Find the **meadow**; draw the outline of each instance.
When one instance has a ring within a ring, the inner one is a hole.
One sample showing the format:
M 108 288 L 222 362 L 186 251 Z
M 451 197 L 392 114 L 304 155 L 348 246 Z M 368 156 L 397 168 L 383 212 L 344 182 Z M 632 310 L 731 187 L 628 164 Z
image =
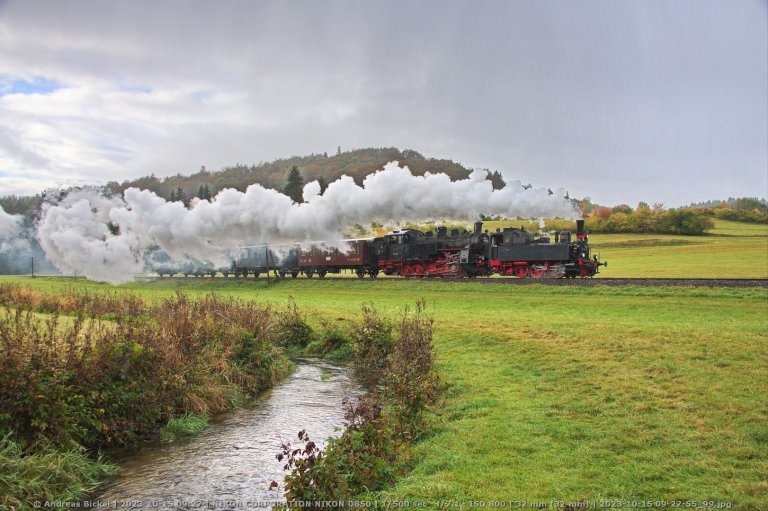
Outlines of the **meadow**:
M 190 297 L 218 294 L 280 307 L 293 302 L 315 330 L 348 329 L 361 318 L 361 304 L 371 304 L 385 317 L 396 318 L 406 308 L 424 299 L 434 320 L 435 364 L 444 385 L 441 402 L 431 417 L 429 434 L 416 445 L 411 455 L 411 471 L 391 488 L 368 497 L 391 500 L 471 502 L 518 501 L 530 503 L 624 501 L 684 501 L 732 503 L 734 509 L 768 509 L 768 289 L 701 288 L 508 286 L 391 279 L 298 280 L 169 279 L 112 286 L 80 280 L 60 278 L 0 277 L 0 283 L 15 283 L 54 295 L 78 292 L 132 293 L 154 303 L 181 290 Z M 768 227 L 719 220 L 709 236 L 688 236 L 596 234 L 590 237 L 594 250 L 610 263 L 600 277 L 693 277 L 768 278 Z
M 444 282 L 346 280 L 340 281 L 164 281 L 131 284 L 116 288 L 89 282 L 39 278 L 2 278 L 54 293 L 67 287 L 94 290 L 130 291 L 153 301 L 181 289 L 192 296 L 213 292 L 282 306 L 291 298 L 315 328 L 329 322 L 341 328 L 360 317 L 360 303 L 373 303 L 384 316 L 396 317 L 406 307 L 424 298 L 433 317 L 438 372 L 445 385 L 443 401 L 432 418 L 431 434 L 414 448 L 411 473 L 377 498 L 400 500 L 507 501 L 684 500 L 732 502 L 737 509 L 765 509 L 768 505 L 768 356 L 768 292 L 764 289 L 719 289 L 697 288 L 498 286 Z

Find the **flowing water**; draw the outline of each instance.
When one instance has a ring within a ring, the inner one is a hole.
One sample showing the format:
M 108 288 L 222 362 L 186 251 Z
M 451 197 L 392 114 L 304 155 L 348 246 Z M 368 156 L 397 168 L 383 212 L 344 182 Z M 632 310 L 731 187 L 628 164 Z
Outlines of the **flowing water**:
M 281 495 L 269 489 L 271 481 L 278 481 L 283 488 L 283 464 L 276 459 L 283 439 L 297 445 L 297 432 L 305 428 L 314 442 L 323 447 L 327 438 L 338 433 L 337 428 L 343 427 L 344 407 L 342 402 L 345 397 L 358 394 L 360 390 L 350 378 L 348 369 L 317 361 L 302 360 L 293 374 L 251 405 L 227 414 L 212 424 L 202 434 L 187 440 L 144 449 L 121 460 L 118 476 L 106 486 L 91 503 L 118 508 L 197 508 L 206 509 L 229 508 L 252 508 L 277 499 Z

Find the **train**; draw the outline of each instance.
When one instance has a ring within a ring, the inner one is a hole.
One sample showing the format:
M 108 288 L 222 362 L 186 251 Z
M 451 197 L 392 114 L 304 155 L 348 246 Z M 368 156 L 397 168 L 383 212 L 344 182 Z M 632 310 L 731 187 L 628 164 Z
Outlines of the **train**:
M 594 277 L 606 263 L 591 253 L 583 220 L 577 220 L 575 237 L 572 231 L 533 234 L 522 227 L 498 229 L 494 232 L 483 231 L 483 222 L 477 221 L 472 232 L 438 227 L 436 232 L 424 232 L 414 229 L 395 230 L 383 236 L 345 240 L 345 249 L 326 245 L 322 242 L 281 245 L 255 245 L 242 247 L 230 266 L 219 269 L 210 263 L 188 261 L 180 265 L 169 261 L 154 265 L 155 272 L 161 276 L 181 274 L 187 276 L 216 276 L 255 277 L 272 272 L 281 278 L 303 276 L 310 278 L 350 271 L 361 277 L 375 278 L 380 274 L 410 278 L 472 278 L 496 275 L 520 278 L 561 278 Z

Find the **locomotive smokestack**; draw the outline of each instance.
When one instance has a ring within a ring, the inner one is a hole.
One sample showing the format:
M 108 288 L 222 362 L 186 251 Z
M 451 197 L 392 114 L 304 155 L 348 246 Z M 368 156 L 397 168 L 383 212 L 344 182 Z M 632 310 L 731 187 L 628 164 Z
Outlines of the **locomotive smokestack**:
M 585 221 L 582 219 L 576 221 L 577 229 L 577 238 L 580 239 L 584 239 L 585 235 L 584 226 Z
M 474 225 L 474 233 L 479 235 L 480 234 L 482 233 L 482 229 L 483 223 L 482 221 L 476 221 Z

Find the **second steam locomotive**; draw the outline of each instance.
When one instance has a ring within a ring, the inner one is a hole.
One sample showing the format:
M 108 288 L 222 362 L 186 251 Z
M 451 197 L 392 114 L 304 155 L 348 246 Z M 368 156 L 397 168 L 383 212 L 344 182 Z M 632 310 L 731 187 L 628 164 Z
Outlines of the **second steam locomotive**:
M 163 265 L 154 269 L 160 276 L 180 273 L 186 276 L 214 276 L 219 273 L 238 277 L 255 276 L 275 271 L 280 277 L 304 275 L 309 278 L 350 270 L 362 278 L 367 276 L 374 278 L 380 273 L 411 278 L 431 277 L 470 278 L 495 274 L 523 278 L 570 278 L 594 276 L 605 263 L 591 255 L 583 220 L 577 220 L 575 237 L 570 230 L 536 236 L 522 228 L 507 228 L 490 233 L 482 229 L 482 222 L 475 223 L 473 232 L 448 231 L 445 227 L 439 227 L 436 233 L 409 229 L 395 231 L 380 237 L 347 240 L 348 247 L 345 251 L 325 246 L 321 243 L 280 246 L 259 245 L 243 247 L 231 266 L 226 268 L 215 268 L 211 265 L 193 264 L 182 266 Z

